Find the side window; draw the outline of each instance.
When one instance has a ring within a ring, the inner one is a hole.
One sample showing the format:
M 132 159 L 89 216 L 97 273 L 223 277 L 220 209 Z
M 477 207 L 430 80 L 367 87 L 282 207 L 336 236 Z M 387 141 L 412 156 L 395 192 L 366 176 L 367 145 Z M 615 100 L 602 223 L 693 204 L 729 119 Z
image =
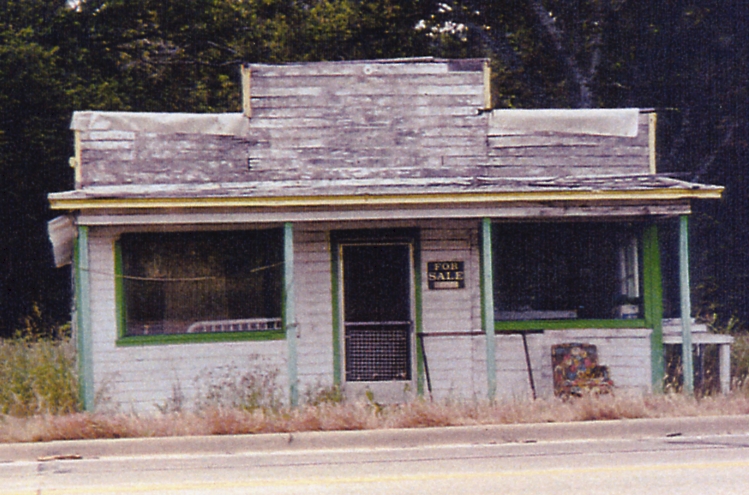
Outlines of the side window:
M 622 223 L 534 223 L 530 224 L 496 224 L 494 228 L 493 248 L 496 320 L 629 319 L 642 318 L 641 275 L 641 236 L 638 228 Z
M 191 232 L 179 233 L 124 233 L 118 242 L 121 255 L 121 302 L 124 307 L 124 336 L 169 335 L 226 332 L 247 332 L 277 330 L 281 328 L 282 270 L 282 233 L 277 230 L 256 231 Z
M 640 283 L 641 278 L 640 273 L 640 244 L 639 237 L 635 234 L 632 233 L 628 234 L 620 234 L 618 263 L 619 265 L 619 282 L 620 286 L 617 301 L 616 311 L 614 316 L 618 318 L 638 318 L 641 312 L 640 306 L 642 301 Z

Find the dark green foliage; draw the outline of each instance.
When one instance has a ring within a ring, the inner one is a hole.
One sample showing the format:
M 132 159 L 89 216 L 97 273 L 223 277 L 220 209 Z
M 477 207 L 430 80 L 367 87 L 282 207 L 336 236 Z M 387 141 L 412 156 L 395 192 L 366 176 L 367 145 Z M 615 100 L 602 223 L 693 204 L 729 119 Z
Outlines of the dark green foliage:
M 9 335 L 23 316 L 31 314 L 36 302 L 43 307 L 58 304 L 56 300 L 68 301 L 65 274 L 53 272 L 50 250 L 46 238 L 44 221 L 47 217 L 47 192 L 71 187 L 66 159 L 70 154 L 69 138 L 67 129 L 69 113 L 65 108 L 65 93 L 60 81 L 65 77 L 58 65 L 58 48 L 45 42 L 48 31 L 48 19 L 55 16 L 54 2 L 5 2 L 0 20 L 0 233 L 0 334 Z M 62 305 L 58 305 L 57 316 L 63 317 Z
M 746 166 L 749 137 L 749 11 L 740 0 L 673 0 L 666 2 L 639 2 L 623 0 L 307 0 L 22 0 L 0 2 L 0 188 L 0 334 L 8 335 L 37 304 L 47 319 L 62 321 L 68 317 L 69 271 L 53 269 L 44 223 L 54 215 L 47 210 L 46 193 L 73 187 L 67 161 L 72 152 L 72 135 L 67 128 L 73 109 L 203 112 L 239 110 L 238 69 L 240 62 L 277 62 L 406 57 L 429 55 L 448 57 L 491 57 L 496 107 L 652 107 L 660 110 L 660 170 L 727 186 L 725 201 L 697 205 L 692 238 L 693 274 L 698 310 L 749 321 L 749 248 L 749 177 Z

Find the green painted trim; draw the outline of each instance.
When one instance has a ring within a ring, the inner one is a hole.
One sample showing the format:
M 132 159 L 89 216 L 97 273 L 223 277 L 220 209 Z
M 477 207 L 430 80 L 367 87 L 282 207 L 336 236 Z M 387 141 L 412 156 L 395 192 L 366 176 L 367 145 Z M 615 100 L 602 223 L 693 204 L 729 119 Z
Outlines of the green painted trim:
M 269 331 L 239 332 L 194 333 L 188 334 L 150 335 L 121 337 L 117 341 L 115 345 L 125 347 L 133 346 L 164 345 L 200 343 L 230 342 L 237 341 L 260 341 L 283 340 L 287 337 L 283 330 L 270 330 Z
M 331 252 L 331 297 L 332 319 L 333 359 L 333 376 L 334 384 L 340 387 L 342 384 L 342 365 L 341 338 L 342 332 L 340 290 L 340 245 L 330 240 Z
M 123 263 L 121 243 L 118 238 L 114 243 L 114 259 L 115 291 L 115 305 L 118 340 L 126 337 L 127 321 L 127 311 L 125 293 Z
M 682 357 L 683 379 L 683 391 L 688 394 L 694 393 L 694 373 L 692 353 L 691 310 L 690 278 L 689 269 L 689 235 L 688 218 L 685 214 L 679 217 L 679 265 L 680 287 L 680 307 L 682 326 Z
M 85 401 L 85 387 L 83 378 L 84 374 L 83 360 L 84 350 L 84 341 L 82 327 L 82 315 L 80 310 L 80 306 L 82 297 L 81 290 L 80 248 L 79 236 L 77 234 L 73 246 L 73 282 L 74 298 L 73 305 L 74 309 L 73 322 L 73 329 L 75 338 L 76 354 L 77 357 L 76 362 L 77 373 L 80 378 L 78 381 L 78 394 L 79 402 L 83 405 Z
M 298 405 L 299 401 L 298 367 L 297 350 L 298 323 L 296 319 L 294 287 L 294 253 L 293 224 L 288 222 L 284 224 L 284 257 L 282 309 L 282 320 L 287 342 L 287 367 L 290 405 L 294 407 Z
M 420 234 L 413 240 L 413 268 L 414 272 L 413 276 L 414 290 L 414 327 L 415 337 L 413 343 L 416 350 L 416 383 L 418 396 L 423 397 L 425 390 L 425 375 L 424 356 L 419 341 L 418 335 L 423 333 L 423 324 L 422 313 L 423 309 L 422 298 L 422 274 L 421 253 Z
M 91 298 L 89 252 L 89 231 L 87 226 L 79 226 L 77 238 L 75 244 L 75 270 L 76 288 L 75 292 L 77 332 L 77 342 L 79 377 L 79 392 L 83 410 L 91 412 L 94 408 L 94 385 L 93 352 L 92 346 L 93 342 L 91 315 Z
M 75 339 L 76 353 L 76 367 L 79 378 L 84 376 L 83 360 L 82 358 L 84 349 L 83 345 L 84 341 L 81 329 L 82 316 L 80 311 L 81 291 L 80 247 L 79 238 L 77 234 L 73 246 L 73 271 L 72 275 L 73 279 L 73 330 Z M 84 382 L 82 378 L 78 380 L 78 395 L 80 403 L 83 404 L 84 400 L 85 392 Z
M 492 241 L 492 224 L 490 218 L 483 218 L 481 224 L 481 260 L 480 265 L 481 287 L 481 307 L 482 327 L 486 336 L 486 341 L 488 400 L 493 401 L 496 397 L 497 382 L 496 361 L 496 345 L 494 311 L 494 303 Z
M 124 280 L 124 269 L 121 244 L 118 238 L 114 244 L 115 301 L 115 306 L 118 337 L 115 344 L 119 347 L 128 347 L 158 345 L 200 344 L 223 342 L 284 340 L 286 336 L 284 330 L 274 330 L 243 332 L 222 332 L 157 335 L 127 335 L 127 313 Z
M 420 234 L 419 230 L 414 228 L 398 228 L 394 229 L 359 229 L 330 231 L 329 244 L 331 251 L 331 298 L 332 320 L 333 358 L 333 380 L 335 385 L 342 386 L 344 370 L 342 342 L 343 329 L 342 314 L 342 299 L 341 246 L 348 243 L 375 243 L 396 240 L 405 244 L 410 244 L 413 250 L 414 316 L 414 330 L 417 334 L 423 332 L 423 317 L 422 310 Z M 424 395 L 423 358 L 418 342 L 414 338 L 417 355 L 416 385 L 418 395 Z
M 653 392 L 662 393 L 665 373 L 662 324 L 663 316 L 663 300 L 661 262 L 658 228 L 658 224 L 652 224 L 647 226 L 643 234 L 643 293 L 645 325 L 652 329 L 651 338 L 651 380 Z
M 509 331 L 526 330 L 554 330 L 577 329 L 602 329 L 625 328 L 644 328 L 648 327 L 644 319 L 630 319 L 626 320 L 622 319 L 580 319 L 578 320 L 505 320 L 495 322 L 494 326 L 497 333 Z

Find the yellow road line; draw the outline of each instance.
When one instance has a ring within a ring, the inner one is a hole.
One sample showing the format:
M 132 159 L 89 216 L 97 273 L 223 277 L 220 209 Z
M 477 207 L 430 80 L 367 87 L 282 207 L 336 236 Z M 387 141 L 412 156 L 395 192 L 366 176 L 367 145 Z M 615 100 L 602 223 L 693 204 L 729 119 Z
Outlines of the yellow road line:
M 749 468 L 749 459 L 740 461 L 644 465 L 536 469 L 526 470 L 457 473 L 429 473 L 409 475 L 339 477 L 323 477 L 288 479 L 281 480 L 263 479 L 235 481 L 165 483 L 142 483 L 120 486 L 104 485 L 61 488 L 32 488 L 8 491 L 0 489 L 0 495 L 74 495 L 120 493 L 136 493 L 205 490 L 213 491 L 246 488 L 309 486 L 330 486 L 348 484 L 360 484 L 421 482 L 447 480 L 461 480 L 485 478 L 494 478 L 585 475 L 598 473 L 649 472 L 683 470 L 709 470 L 731 468 Z

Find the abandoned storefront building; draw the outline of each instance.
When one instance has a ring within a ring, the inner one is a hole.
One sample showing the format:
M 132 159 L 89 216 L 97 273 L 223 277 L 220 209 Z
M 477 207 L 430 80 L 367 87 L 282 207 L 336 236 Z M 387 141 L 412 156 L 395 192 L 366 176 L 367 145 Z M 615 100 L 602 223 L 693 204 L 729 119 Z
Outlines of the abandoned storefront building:
M 664 316 L 689 315 L 688 304 L 679 306 L 679 282 L 688 272 L 663 239 L 686 240 L 686 220 L 692 200 L 721 197 L 720 187 L 689 183 L 656 173 L 655 113 L 636 109 L 580 110 L 491 110 L 487 61 L 424 59 L 244 66 L 242 114 L 180 114 L 83 111 L 73 114 L 75 190 L 50 195 L 51 208 L 67 213 L 52 224 L 60 264 L 64 264 L 67 239 L 75 276 L 75 327 L 84 405 L 91 410 L 100 389 L 119 406 L 144 411 L 168 399 L 178 384 L 187 401 L 194 396 L 200 379 L 219 367 L 273 370 L 287 402 L 295 404 L 308 389 L 338 385 L 350 399 L 371 391 L 376 400 L 397 401 L 423 395 L 441 399 L 519 398 L 554 394 L 554 362 L 561 350 L 588 353 L 608 369 L 607 385 L 646 392 L 660 389 L 663 377 Z

